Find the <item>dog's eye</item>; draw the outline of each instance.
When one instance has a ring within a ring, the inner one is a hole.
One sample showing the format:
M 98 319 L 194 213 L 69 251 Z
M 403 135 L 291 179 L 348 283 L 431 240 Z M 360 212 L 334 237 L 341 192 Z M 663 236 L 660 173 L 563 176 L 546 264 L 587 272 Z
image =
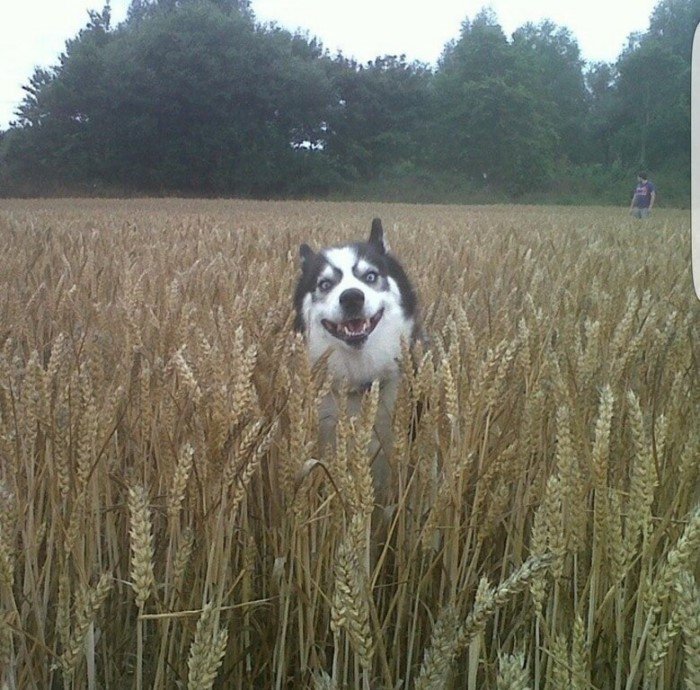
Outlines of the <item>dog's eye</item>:
M 333 286 L 333 284 L 331 280 L 327 279 L 323 279 L 318 282 L 317 288 L 322 292 L 328 292 Z
M 369 284 L 371 284 L 376 283 L 379 277 L 378 273 L 375 271 L 368 271 L 364 276 L 364 281 Z

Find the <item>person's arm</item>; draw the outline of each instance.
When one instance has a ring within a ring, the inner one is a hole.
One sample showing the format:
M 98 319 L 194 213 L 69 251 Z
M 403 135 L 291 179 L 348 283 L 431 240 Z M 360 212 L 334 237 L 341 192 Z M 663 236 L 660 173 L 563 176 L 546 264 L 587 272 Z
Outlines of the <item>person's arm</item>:
M 656 193 L 653 189 L 650 194 L 650 198 L 649 211 L 651 211 L 655 202 Z

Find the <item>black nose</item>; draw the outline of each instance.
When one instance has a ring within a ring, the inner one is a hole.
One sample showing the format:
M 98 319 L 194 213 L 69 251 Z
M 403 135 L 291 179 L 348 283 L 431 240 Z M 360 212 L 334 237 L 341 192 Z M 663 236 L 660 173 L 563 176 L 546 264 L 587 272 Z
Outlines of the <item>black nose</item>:
M 365 298 L 364 294 L 360 289 L 354 288 L 343 290 L 339 297 L 339 302 L 346 312 L 355 313 L 359 311 L 363 306 Z

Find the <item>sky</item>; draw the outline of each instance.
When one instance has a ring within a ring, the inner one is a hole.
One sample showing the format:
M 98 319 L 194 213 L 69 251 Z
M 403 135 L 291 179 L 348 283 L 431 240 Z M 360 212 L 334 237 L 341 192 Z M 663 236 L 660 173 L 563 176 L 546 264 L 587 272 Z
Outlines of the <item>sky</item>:
M 462 20 L 473 17 L 485 6 L 493 8 L 507 36 L 528 21 L 537 22 L 547 18 L 570 29 L 577 40 L 584 59 L 588 61 L 613 61 L 618 56 L 631 32 L 646 30 L 650 14 L 659 0 L 588 0 L 584 2 L 569 0 L 437 0 L 413 3 L 400 0 L 252 0 L 252 8 L 259 21 L 276 23 L 291 30 L 301 29 L 319 38 L 327 49 L 366 62 L 380 55 L 405 55 L 409 59 L 435 64 L 447 42 L 458 36 Z M 104 0 L 3 0 L 0 25 L 0 129 L 5 129 L 14 117 L 13 113 L 23 98 L 22 84 L 27 84 L 35 68 L 52 66 L 64 48 L 66 40 L 73 37 L 87 22 L 89 9 L 101 9 Z M 125 19 L 129 0 L 112 0 L 112 17 L 115 24 Z

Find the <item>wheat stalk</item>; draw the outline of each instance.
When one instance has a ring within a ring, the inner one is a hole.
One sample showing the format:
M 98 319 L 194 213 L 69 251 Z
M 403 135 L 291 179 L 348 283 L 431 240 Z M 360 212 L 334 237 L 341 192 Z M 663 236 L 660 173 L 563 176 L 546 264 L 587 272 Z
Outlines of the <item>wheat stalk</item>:
M 69 677 L 75 670 L 80 658 L 80 653 L 90 628 L 93 624 L 96 616 L 112 587 L 112 577 L 108 574 L 103 574 L 94 588 L 82 587 L 76 594 L 75 615 L 70 636 L 63 652 L 59 658 L 59 662 L 64 674 Z
M 685 683 L 688 690 L 698 690 L 700 686 L 700 589 L 690 573 L 686 571 L 679 571 L 676 580 L 676 589 L 678 596 L 678 606 L 683 634 L 685 657 Z
M 528 559 L 521 567 L 495 589 L 490 586 L 485 578 L 481 578 L 472 610 L 465 620 L 456 629 L 450 625 L 452 635 L 446 639 L 448 632 L 447 627 L 453 614 L 449 608 L 441 624 L 435 628 L 430 645 L 427 649 L 416 685 L 416 690 L 424 690 L 431 688 L 444 687 L 455 659 L 460 650 L 464 649 L 475 636 L 482 631 L 497 609 L 518 593 L 527 588 L 531 581 L 552 565 L 552 556 L 545 555 Z

